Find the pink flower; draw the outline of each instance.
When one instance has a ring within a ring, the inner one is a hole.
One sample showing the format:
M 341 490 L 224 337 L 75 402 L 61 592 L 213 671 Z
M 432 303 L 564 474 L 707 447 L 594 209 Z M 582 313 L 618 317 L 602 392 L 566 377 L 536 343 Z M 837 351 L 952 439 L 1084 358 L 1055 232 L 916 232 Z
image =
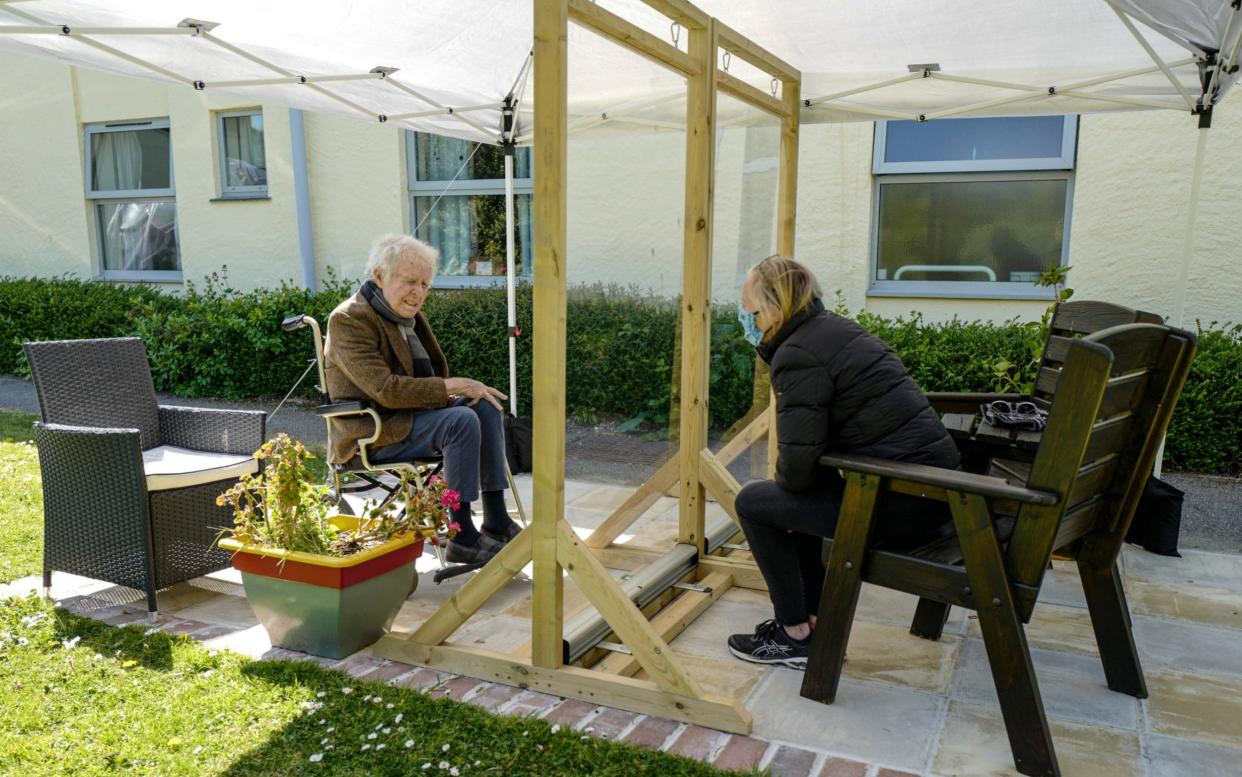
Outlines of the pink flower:
M 441 504 L 455 510 L 460 508 L 460 494 L 458 491 L 451 489 L 447 489 L 441 499 Z
M 455 521 L 451 521 L 447 525 L 448 530 L 456 532 L 456 531 L 460 531 L 461 527 L 460 523 Z
M 436 474 L 431 476 L 428 481 L 430 485 L 435 485 L 443 481 L 440 475 Z

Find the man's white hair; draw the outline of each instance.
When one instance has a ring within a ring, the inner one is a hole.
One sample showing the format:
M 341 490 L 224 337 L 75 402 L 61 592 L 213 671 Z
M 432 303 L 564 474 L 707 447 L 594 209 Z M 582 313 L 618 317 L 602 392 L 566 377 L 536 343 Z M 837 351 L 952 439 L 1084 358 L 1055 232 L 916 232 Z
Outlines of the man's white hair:
M 430 245 L 407 234 L 390 233 L 379 236 L 373 243 L 369 253 L 365 271 L 366 279 L 373 279 L 377 269 L 381 278 L 386 278 L 400 260 L 409 257 L 425 264 L 434 276 L 439 257 L 439 251 Z

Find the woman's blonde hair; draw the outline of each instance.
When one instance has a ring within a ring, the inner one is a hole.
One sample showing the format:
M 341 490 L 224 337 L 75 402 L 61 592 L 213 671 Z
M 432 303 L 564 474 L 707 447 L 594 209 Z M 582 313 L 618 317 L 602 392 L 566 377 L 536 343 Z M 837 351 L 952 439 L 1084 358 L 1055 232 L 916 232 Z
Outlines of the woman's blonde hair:
M 773 254 L 752 267 L 747 273 L 746 282 L 751 284 L 752 293 L 759 302 L 760 310 L 766 310 L 773 322 L 770 332 L 775 333 L 793 316 L 813 300 L 822 298 L 822 292 L 817 280 L 806 266 L 790 258 Z

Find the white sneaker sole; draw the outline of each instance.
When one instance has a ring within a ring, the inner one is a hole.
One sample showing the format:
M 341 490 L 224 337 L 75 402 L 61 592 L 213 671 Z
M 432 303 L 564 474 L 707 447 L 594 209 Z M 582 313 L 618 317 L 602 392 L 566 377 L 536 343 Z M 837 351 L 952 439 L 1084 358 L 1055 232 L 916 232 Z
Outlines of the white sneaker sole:
M 739 651 L 729 646 L 730 653 L 741 660 L 762 665 L 774 666 L 782 666 L 800 671 L 805 671 L 808 659 L 804 657 L 782 658 L 763 658 Z

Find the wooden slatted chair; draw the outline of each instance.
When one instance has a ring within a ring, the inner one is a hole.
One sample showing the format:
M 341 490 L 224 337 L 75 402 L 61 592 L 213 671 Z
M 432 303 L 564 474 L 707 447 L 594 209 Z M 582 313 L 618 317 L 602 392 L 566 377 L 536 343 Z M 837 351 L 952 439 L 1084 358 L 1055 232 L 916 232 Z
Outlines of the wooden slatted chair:
M 1069 343 L 1074 339 L 1116 326 L 1133 323 L 1164 324 L 1163 318 L 1155 314 L 1102 301 L 1072 300 L 1057 305 L 1049 325 L 1049 334 L 1042 353 L 1032 396 L 981 392 L 928 392 L 927 397 L 962 450 L 964 468 L 971 471 L 985 472 L 996 457 L 1029 461 L 1040 438 L 1040 433 L 1014 430 L 990 426 L 979 417 L 979 406 L 994 400 L 1020 401 L 1031 400 L 1046 410 L 1051 404 L 1057 377 L 1063 365 Z
M 1136 505 L 1189 370 L 1197 342 L 1193 334 L 1156 324 L 1127 324 L 1065 342 L 1062 367 L 1044 383 L 1053 393 L 1048 424 L 1024 484 L 986 475 L 844 455 L 825 455 L 820 463 L 840 469 L 848 480 L 835 540 L 826 542 L 827 575 L 801 695 L 830 704 L 834 699 L 862 581 L 910 593 L 939 608 L 925 636 L 937 638 L 950 604 L 976 610 L 1017 769 L 1028 776 L 1060 774 L 1023 628 L 1030 619 L 1054 548 L 1067 548 L 1077 563 L 1109 688 L 1140 698 L 1147 696 L 1116 561 Z M 887 490 L 948 502 L 953 516 L 951 535 L 916 550 L 889 549 L 871 543 L 878 497 Z

